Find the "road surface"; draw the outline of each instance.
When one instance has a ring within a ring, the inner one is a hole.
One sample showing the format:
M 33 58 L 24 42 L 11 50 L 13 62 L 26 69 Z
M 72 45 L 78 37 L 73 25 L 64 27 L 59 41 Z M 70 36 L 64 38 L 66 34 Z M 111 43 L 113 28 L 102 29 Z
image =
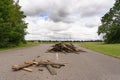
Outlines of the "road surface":
M 79 54 L 60 54 L 50 53 L 46 53 L 47 49 L 49 49 L 52 44 L 40 44 L 40 45 L 32 47 L 19 49 L 16 50 L 0 51 L 0 80 L 120 80 L 120 60 L 115 58 L 98 53 L 90 50 L 79 47 L 81 49 L 87 52 L 82 52 Z M 32 71 L 34 72 L 27 72 L 22 70 L 16 72 L 12 71 L 11 66 L 15 64 L 22 64 L 26 61 L 30 61 L 35 59 L 39 60 L 44 59 L 48 59 L 57 62 L 63 62 L 67 63 L 66 66 L 59 69 L 56 69 L 57 73 L 57 75 L 50 75 L 50 74 L 46 68 L 36 67 L 29 67 L 34 70 Z M 38 69 L 43 69 L 43 71 L 38 71 Z M 38 57 L 39 56 L 41 57 Z

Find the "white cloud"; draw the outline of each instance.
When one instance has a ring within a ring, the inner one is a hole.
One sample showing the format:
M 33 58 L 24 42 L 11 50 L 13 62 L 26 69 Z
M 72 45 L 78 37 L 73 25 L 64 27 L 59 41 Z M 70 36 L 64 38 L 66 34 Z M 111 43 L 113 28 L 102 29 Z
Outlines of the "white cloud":
M 27 36 L 26 34 L 26 39 L 64 39 L 84 40 L 96 39 L 100 39 L 99 38 L 97 34 L 98 25 L 100 25 L 100 20 L 103 15 L 113 6 L 114 0 L 76 0 L 36 0 L 38 1 L 32 0 L 20 0 L 20 3 L 19 3 L 22 7 L 23 12 L 24 10 L 25 15 L 27 15 L 26 22 L 29 23 L 27 31 L 30 33 Z M 40 16 L 40 14 L 44 14 L 47 16 Z

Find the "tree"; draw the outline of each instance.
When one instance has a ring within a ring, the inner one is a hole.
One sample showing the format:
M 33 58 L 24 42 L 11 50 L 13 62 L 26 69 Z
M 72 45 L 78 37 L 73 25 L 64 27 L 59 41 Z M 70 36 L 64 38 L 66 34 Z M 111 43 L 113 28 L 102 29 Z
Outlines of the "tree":
M 15 4 L 13 0 L 2 0 L 4 1 L 0 1 L 0 47 L 6 47 L 17 46 L 19 43 L 24 42 L 25 42 L 24 37 L 26 33 L 25 30 L 27 27 L 27 25 L 24 20 L 25 16 L 21 10 L 20 9 L 21 7 L 17 4 Z
M 102 18 L 101 23 L 102 21 L 102 25 L 99 26 L 98 31 L 98 35 L 103 34 L 104 34 L 104 39 L 106 43 L 120 43 L 120 0 L 116 0 L 115 4 L 114 5 L 109 11 L 109 12 L 105 14 Z

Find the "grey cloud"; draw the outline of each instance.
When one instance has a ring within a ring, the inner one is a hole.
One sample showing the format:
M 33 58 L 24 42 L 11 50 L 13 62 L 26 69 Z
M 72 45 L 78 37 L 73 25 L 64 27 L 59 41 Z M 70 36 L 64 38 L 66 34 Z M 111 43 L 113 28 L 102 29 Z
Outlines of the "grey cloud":
M 98 24 L 94 24 L 90 23 L 92 24 L 88 23 L 90 24 L 85 24 L 86 27 L 91 28 L 98 26 L 96 25 Z
M 27 16 L 35 16 L 39 14 L 44 12 L 45 13 L 48 15 L 48 19 L 49 18 L 55 22 L 62 22 L 60 21 L 68 23 L 74 22 L 74 20 L 70 19 L 70 15 L 75 14 L 79 14 L 83 17 L 95 16 L 96 15 L 101 14 L 104 10 L 105 7 L 111 6 L 112 5 L 105 5 L 109 3 L 104 4 L 99 2 L 104 2 L 103 0 L 101 1 L 95 1 L 97 0 L 93 1 L 92 0 L 88 1 L 89 0 L 56 0 L 58 1 L 54 0 L 50 1 L 52 0 L 45 1 L 47 0 L 32 1 L 34 0 L 20 0 L 20 5 L 22 5 L 22 9 Z M 91 1 L 92 1 L 93 2 L 89 2 Z M 109 0 L 105 0 L 107 1 Z M 103 5 L 104 7 L 102 7 Z M 68 17 L 69 15 L 69 19 Z
M 48 39 L 55 40 L 65 40 L 69 39 L 70 40 L 71 39 L 71 35 L 70 34 L 62 33 L 55 33 L 52 35 L 47 35 Z
M 60 22 L 53 24 L 47 27 L 48 32 L 49 31 L 56 32 L 65 31 L 71 28 L 71 26 L 69 26 L 69 24 L 61 22 Z
M 109 5 L 102 5 L 102 4 L 92 4 L 92 5 L 88 5 L 88 6 L 82 6 L 82 7 L 79 7 L 80 13 L 81 14 L 81 17 L 91 17 L 91 16 L 95 16 L 101 14 L 102 12 L 105 12 L 107 9 L 106 9 Z M 104 7 L 103 6 L 104 6 Z M 108 8 L 109 9 L 109 8 Z

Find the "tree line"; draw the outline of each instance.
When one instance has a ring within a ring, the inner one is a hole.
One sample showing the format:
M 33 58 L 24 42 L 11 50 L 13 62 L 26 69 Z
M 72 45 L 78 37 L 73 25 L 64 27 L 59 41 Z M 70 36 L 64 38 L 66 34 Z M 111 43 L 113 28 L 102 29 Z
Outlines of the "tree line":
M 120 0 L 115 0 L 114 6 L 111 8 L 110 8 L 109 12 L 108 12 L 103 16 L 101 20 L 102 23 L 103 24 L 99 26 L 98 32 L 99 36 L 101 34 L 105 36 L 103 36 L 105 43 L 120 43 Z
M 22 13 L 24 12 L 20 10 L 21 8 L 19 5 L 12 0 L 0 0 L 0 47 L 11 47 L 19 45 L 20 43 L 24 43 L 25 42 L 24 37 L 26 33 L 25 30 L 27 28 L 27 24 L 25 23 L 24 19 L 26 16 Z

